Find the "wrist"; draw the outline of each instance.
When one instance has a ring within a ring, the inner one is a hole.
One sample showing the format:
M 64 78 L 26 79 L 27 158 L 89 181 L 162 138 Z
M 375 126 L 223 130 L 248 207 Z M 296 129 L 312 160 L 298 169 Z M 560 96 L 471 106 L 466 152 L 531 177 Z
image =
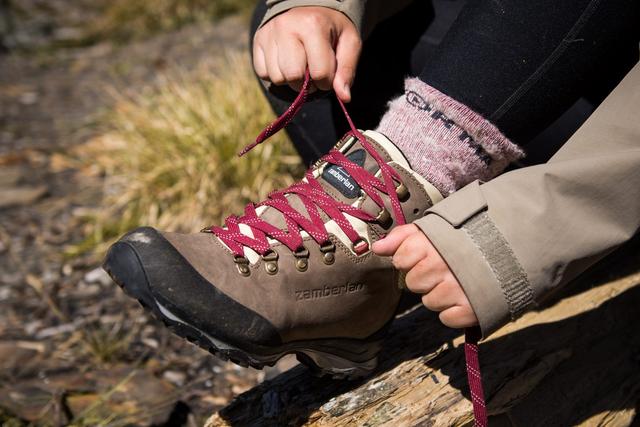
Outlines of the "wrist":
M 293 0 L 272 0 L 268 2 L 268 10 L 258 28 L 262 27 L 269 21 L 278 16 L 290 10 L 308 7 L 318 7 L 327 8 L 341 13 L 348 18 L 355 28 L 358 34 L 362 34 L 361 30 L 364 13 L 364 1 L 360 0 Z

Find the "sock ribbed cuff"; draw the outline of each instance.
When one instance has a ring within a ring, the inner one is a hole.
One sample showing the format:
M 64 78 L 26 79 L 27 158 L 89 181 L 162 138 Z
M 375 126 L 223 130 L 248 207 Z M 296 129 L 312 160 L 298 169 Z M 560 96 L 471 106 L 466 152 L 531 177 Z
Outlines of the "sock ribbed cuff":
M 512 162 L 524 156 L 523 151 L 506 137 L 490 122 L 466 106 L 416 78 L 410 78 L 405 81 L 405 94 L 390 102 L 388 111 L 383 117 L 377 130 L 389 137 L 403 152 L 414 170 L 423 176 L 439 189 L 445 196 L 477 179 L 488 180 L 498 175 Z

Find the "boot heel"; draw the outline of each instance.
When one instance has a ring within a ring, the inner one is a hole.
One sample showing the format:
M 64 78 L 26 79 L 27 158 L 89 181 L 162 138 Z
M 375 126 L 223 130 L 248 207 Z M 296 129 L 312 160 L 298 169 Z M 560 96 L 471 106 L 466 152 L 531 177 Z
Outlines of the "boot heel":
M 309 367 L 314 373 L 320 376 L 329 375 L 337 380 L 342 378 L 353 379 L 365 376 L 371 373 L 376 367 L 378 363 L 378 353 L 381 347 L 377 345 L 372 346 L 371 343 L 362 343 L 361 350 L 370 347 L 356 355 L 340 355 L 316 349 L 306 348 L 296 352 L 297 359 L 302 363 Z
M 308 366 L 313 363 L 312 369 L 321 375 L 329 375 L 335 379 L 353 379 L 362 377 L 368 375 L 374 370 L 378 363 L 378 357 L 376 356 L 369 360 L 355 364 L 351 361 L 330 354 L 313 352 L 308 352 L 297 355 L 298 360 Z

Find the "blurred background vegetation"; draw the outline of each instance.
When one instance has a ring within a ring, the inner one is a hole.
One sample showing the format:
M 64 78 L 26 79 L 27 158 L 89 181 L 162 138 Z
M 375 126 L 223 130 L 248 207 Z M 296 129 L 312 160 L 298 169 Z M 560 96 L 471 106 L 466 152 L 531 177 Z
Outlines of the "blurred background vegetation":
M 134 226 L 143 225 L 195 233 L 202 227 L 220 223 L 228 214 L 241 214 L 244 204 L 264 198 L 270 191 L 289 184 L 302 175 L 302 165 L 283 132 L 242 158 L 236 156 L 273 118 L 249 63 L 248 24 L 254 0 L 0 0 L 0 426 L 101 426 L 202 425 L 204 419 L 246 389 L 292 365 L 291 359 L 266 371 L 247 370 L 222 361 L 172 335 L 117 289 L 99 266 L 107 243 Z
M 139 91 L 124 94 L 111 86 L 105 95 L 113 99 L 111 106 L 96 117 L 99 133 L 69 153 L 68 163 L 91 174 L 104 176 L 104 199 L 101 207 L 86 215 L 85 238 L 79 243 L 68 248 L 66 252 L 71 257 L 90 250 L 103 250 L 111 240 L 141 223 L 178 231 L 191 231 L 220 222 L 231 212 L 240 213 L 247 201 L 265 198 L 269 191 L 290 184 L 293 176 L 302 175 L 300 163 L 283 133 L 241 160 L 236 153 L 252 140 L 272 118 L 272 114 L 257 84 L 246 52 L 225 51 L 216 61 L 187 70 L 175 64 Z M 245 24 L 255 0 L 75 0 L 71 10 L 67 1 L 3 1 L 13 27 L 18 25 L 44 37 L 49 44 L 35 37 L 31 42 L 16 30 L 15 47 L 25 52 L 35 48 L 46 51 L 85 47 L 100 43 L 108 43 L 121 46 L 161 34 L 167 34 L 192 24 L 216 22 L 230 15 L 240 15 Z
M 106 41 L 110 41 L 120 44 L 152 36 L 160 32 L 172 31 L 196 22 L 215 21 L 234 14 L 248 15 L 255 4 L 254 0 L 75 0 L 0 0 L 0 31 L 3 35 L 5 44 L 24 49 L 64 47 L 78 47 Z
M 94 8 L 95 12 L 99 17 L 87 26 L 87 40 L 111 38 L 118 42 L 125 42 L 135 38 L 144 37 L 162 31 L 168 31 L 176 29 L 186 24 L 201 21 L 219 19 L 238 12 L 248 12 L 255 3 L 254 0 L 137 0 L 104 0 L 96 1 L 87 1 L 88 7 Z
M 257 83 L 247 57 L 237 54 L 221 58 L 215 69 L 205 67 L 189 74 L 182 73 L 174 77 L 166 77 L 136 96 L 115 95 L 115 107 L 102 119 L 107 130 L 72 153 L 79 162 L 79 167 L 105 177 L 105 195 L 103 206 L 87 216 L 86 239 L 69 251 L 71 255 L 91 249 L 103 250 L 106 243 L 138 225 L 147 224 L 166 230 L 194 232 L 205 226 L 221 223 L 229 213 L 241 214 L 246 203 L 264 199 L 271 191 L 291 184 L 303 171 L 300 160 L 283 132 L 277 134 L 268 142 L 257 147 L 244 157 L 238 157 L 238 152 L 256 137 L 274 117 Z

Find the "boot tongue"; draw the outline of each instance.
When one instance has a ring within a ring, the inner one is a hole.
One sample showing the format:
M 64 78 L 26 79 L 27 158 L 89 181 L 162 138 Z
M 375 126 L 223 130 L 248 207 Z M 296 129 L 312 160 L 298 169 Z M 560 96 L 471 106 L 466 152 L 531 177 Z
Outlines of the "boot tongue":
M 352 204 L 362 195 L 361 188 L 349 173 L 342 166 L 318 162 L 313 167 L 313 174 L 326 193 L 338 201 L 347 204 Z M 356 138 L 346 135 L 335 147 L 346 156 L 349 160 L 362 167 L 374 175 L 379 169 L 377 162 L 362 146 Z M 267 208 L 258 213 L 262 219 L 279 228 L 286 229 L 286 223 L 281 213 L 275 209 Z M 288 194 L 287 198 L 291 207 L 308 218 L 308 214 L 302 202 L 296 194 Z M 378 152 L 386 161 L 392 160 L 381 146 L 370 140 Z
M 333 164 L 321 164 L 319 166 L 322 170 L 314 171 L 318 181 L 328 194 L 340 202 L 348 204 L 353 204 L 362 194 L 361 188 L 356 181 L 344 167 Z M 353 137 L 346 137 L 335 147 L 341 152 L 352 162 L 363 168 L 374 176 L 379 171 L 380 167 L 374 158 L 365 150 L 360 141 Z M 386 150 L 372 138 L 367 138 L 368 141 L 383 159 L 388 162 L 393 160 Z
M 320 177 L 321 184 L 327 184 L 340 192 L 345 197 L 348 199 L 357 199 L 360 195 L 361 188 L 348 172 L 341 166 L 332 164 L 325 167 Z M 367 153 L 364 149 L 360 148 L 349 153 L 346 157 L 352 162 L 364 168 Z
M 350 205 L 354 204 L 362 195 L 361 188 L 349 172 L 339 165 L 325 163 L 320 161 L 313 166 L 312 173 L 328 195 L 340 202 Z M 380 167 L 374 158 L 369 154 L 355 137 L 348 135 L 338 142 L 335 148 L 346 156 L 349 160 L 362 167 L 374 176 L 378 173 Z M 368 142 L 382 159 L 387 163 L 393 161 L 410 172 L 411 168 L 406 159 L 393 143 L 384 136 L 374 131 L 365 131 L 364 135 Z M 286 222 L 283 216 L 278 210 L 271 208 L 262 208 L 257 212 L 263 220 L 280 229 L 286 229 Z M 298 196 L 294 194 L 287 194 L 287 198 L 290 206 L 306 217 L 309 217 L 304 205 Z M 365 210 L 372 215 L 377 212 L 377 204 Z M 321 212 L 322 217 L 326 216 Z

